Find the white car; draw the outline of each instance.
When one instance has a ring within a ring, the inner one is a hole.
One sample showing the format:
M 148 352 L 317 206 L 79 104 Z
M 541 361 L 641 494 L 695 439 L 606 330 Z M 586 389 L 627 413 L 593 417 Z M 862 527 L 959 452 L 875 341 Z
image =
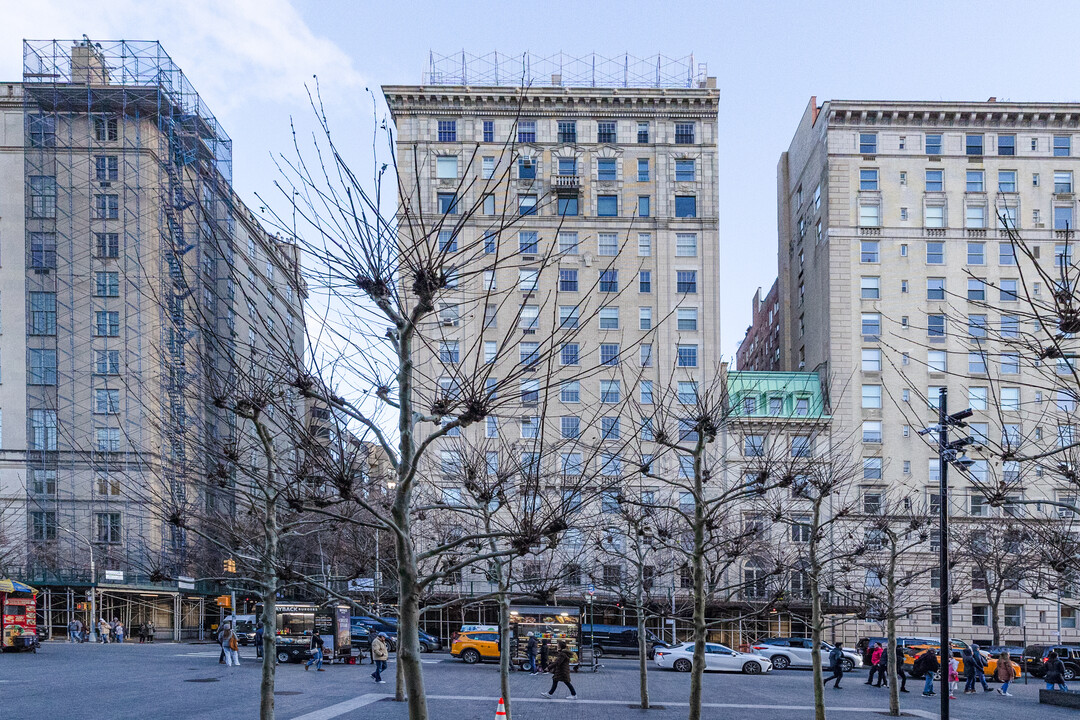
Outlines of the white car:
M 812 667 L 813 652 L 811 638 L 774 637 L 760 640 L 751 645 L 754 652 L 768 657 L 775 669 L 781 670 L 791 667 Z M 843 656 L 842 663 L 843 672 L 850 672 L 863 665 L 862 656 L 858 653 L 842 649 Z M 829 655 L 833 646 L 822 641 L 820 651 L 823 668 L 829 668 Z
M 716 671 L 740 672 L 748 674 L 758 674 L 770 672 L 773 664 L 767 657 L 755 654 L 737 652 L 723 645 L 715 643 L 705 643 L 705 671 Z M 672 669 L 682 672 L 689 672 L 692 668 L 694 645 L 691 641 L 669 648 L 657 648 L 655 652 L 655 661 L 659 667 Z

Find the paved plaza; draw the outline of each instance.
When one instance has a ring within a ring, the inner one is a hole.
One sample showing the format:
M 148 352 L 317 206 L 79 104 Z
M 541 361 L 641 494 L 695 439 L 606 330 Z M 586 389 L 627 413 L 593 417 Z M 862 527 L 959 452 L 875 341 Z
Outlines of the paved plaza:
M 242 648 L 242 666 L 230 668 L 218 664 L 218 648 L 204 644 L 105 645 L 47 643 L 38 654 L 0 654 L 0 691 L 6 716 L 96 719 L 212 720 L 257 718 L 259 667 L 252 648 Z M 689 675 L 650 669 L 652 701 L 665 709 L 646 711 L 629 707 L 637 701 L 636 660 L 607 659 L 600 673 L 575 673 L 572 678 L 581 698 L 575 702 L 537 697 L 550 684 L 549 676 L 512 675 L 516 720 L 632 719 L 669 720 L 686 717 Z M 330 665 L 322 674 L 293 664 L 278 666 L 277 716 L 285 720 L 358 720 L 362 718 L 405 720 L 405 705 L 392 702 L 394 664 L 391 660 L 386 685 L 375 685 L 369 677 L 371 666 Z M 788 720 L 813 717 L 810 672 L 790 670 L 761 676 L 705 674 L 705 718 L 752 718 L 756 720 Z M 492 720 L 497 705 L 499 680 L 496 665 L 467 666 L 443 653 L 423 656 L 432 720 Z M 1015 698 L 1003 698 L 995 692 L 962 697 L 952 704 L 956 720 L 983 720 L 988 717 L 1037 717 L 1041 720 L 1074 719 L 1074 711 L 1037 705 L 1039 683 L 1014 685 Z M 827 690 L 831 718 L 879 718 L 887 705 L 886 690 L 865 686 L 863 673 L 847 676 L 842 691 Z M 905 712 L 914 717 L 937 718 L 938 700 L 920 697 L 921 683 L 912 682 L 902 700 Z

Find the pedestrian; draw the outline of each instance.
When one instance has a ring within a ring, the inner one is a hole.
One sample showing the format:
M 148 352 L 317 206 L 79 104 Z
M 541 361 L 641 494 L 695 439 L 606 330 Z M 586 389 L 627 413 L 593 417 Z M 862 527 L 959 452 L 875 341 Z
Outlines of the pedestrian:
M 144 644 L 146 637 L 145 622 L 143 621 L 138 624 L 135 629 L 135 633 L 139 640 L 139 644 Z
M 109 640 L 110 630 L 109 624 L 105 618 L 101 617 L 98 625 L 99 637 L 99 641 L 104 644 L 108 644 Z
M 913 668 L 916 674 L 922 673 L 924 677 L 924 689 L 922 693 L 924 697 L 930 697 L 936 695 L 933 689 L 935 679 L 935 675 L 941 668 L 936 651 L 932 649 L 928 649 L 921 655 L 916 660 Z
M 987 662 L 985 657 L 981 652 L 978 644 L 973 643 L 971 647 L 976 669 L 976 679 L 982 686 L 984 692 L 992 692 L 988 684 L 985 677 L 985 669 Z
M 122 622 L 116 619 L 115 628 L 116 642 L 123 643 L 124 637 L 125 629 Z
M 975 694 L 976 672 L 976 664 L 972 653 L 969 648 L 962 649 L 962 656 L 964 667 L 964 673 L 965 681 L 964 694 Z
M 900 692 L 906 693 L 910 692 L 906 688 L 907 675 L 905 671 L 905 664 L 906 650 L 902 647 L 896 647 L 897 667 L 897 676 L 901 683 Z
M 77 642 L 76 631 L 76 621 L 72 620 L 67 624 L 68 640 L 69 643 L 73 642 Z
M 956 699 L 955 692 L 959 682 L 959 674 L 958 670 L 959 666 L 959 659 L 955 657 L 950 657 L 948 674 L 949 688 L 949 699 Z
M 1051 651 L 1048 655 L 1042 667 L 1045 684 L 1045 689 L 1052 690 L 1059 685 L 1061 690 L 1068 690 L 1064 677 L 1065 667 L 1063 662 L 1058 656 L 1056 651 Z
M 880 643 L 875 643 L 874 647 L 872 650 L 870 660 L 870 668 L 868 678 L 865 684 L 869 685 L 873 685 L 875 676 L 880 672 L 879 662 L 883 651 Z M 879 676 L 879 684 L 880 682 L 880 674 Z
M 540 644 L 540 672 L 545 674 L 548 670 L 549 650 L 549 640 L 546 638 L 542 638 Z
M 85 641 L 84 634 L 84 627 L 82 621 L 76 618 L 73 622 L 75 635 L 75 639 L 76 643 L 81 643 Z
M 305 672 L 309 669 L 312 664 L 315 664 L 317 671 L 324 671 L 322 666 L 324 641 L 316 631 L 312 636 L 310 648 L 313 654 L 312 658 L 305 665 Z
M 375 668 L 371 676 L 377 684 L 385 684 L 381 674 L 387 667 L 388 653 L 385 634 L 380 631 L 372 642 L 371 647 L 372 657 Z
M 254 634 L 257 658 L 263 658 L 263 642 L 264 632 L 262 623 L 261 622 L 257 624 Z
M 227 666 L 239 666 L 239 654 L 238 652 L 239 646 L 237 638 L 230 623 L 226 623 L 222 632 L 221 641 L 222 651 L 225 657 Z
M 842 643 L 837 643 L 829 653 L 830 669 L 834 675 L 824 680 L 823 686 L 827 686 L 830 681 L 834 681 L 834 689 L 842 689 L 840 685 L 843 677 L 843 656 Z
M 570 680 L 570 669 L 571 655 L 564 640 L 559 640 L 557 652 L 555 657 L 551 664 L 552 680 L 550 691 L 540 694 L 545 697 L 553 697 L 559 682 L 564 683 L 571 693 L 566 698 L 572 700 L 577 699 L 577 693 Z
M 537 666 L 537 655 L 538 645 L 534 632 L 528 633 L 528 638 L 526 648 L 526 652 L 531 671 L 530 675 L 536 675 L 540 672 Z
M 109 625 L 109 632 L 110 642 L 116 642 L 117 632 L 117 626 L 119 622 L 118 618 L 114 617 L 112 622 Z
M 878 669 L 878 681 L 874 687 L 888 687 L 887 669 L 888 671 L 888 655 L 887 651 L 883 649 L 876 664 Z
M 154 636 L 156 628 L 153 620 L 150 620 L 147 625 L 148 637 L 148 642 L 152 644 L 154 641 Z
M 1003 651 L 999 656 L 997 665 L 995 671 L 995 677 L 1001 684 L 997 691 L 1000 694 L 1004 696 L 1013 697 L 1008 691 L 1010 682 L 1015 678 L 1015 672 L 1009 651 Z

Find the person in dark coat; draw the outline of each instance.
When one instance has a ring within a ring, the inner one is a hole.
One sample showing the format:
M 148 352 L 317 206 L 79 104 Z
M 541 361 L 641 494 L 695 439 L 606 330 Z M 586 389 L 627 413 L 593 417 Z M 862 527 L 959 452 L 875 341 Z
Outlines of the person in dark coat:
M 975 666 L 975 679 L 982 685 L 984 692 L 991 692 L 992 689 L 989 687 L 985 677 L 985 669 L 987 662 L 985 657 L 980 650 L 979 645 L 972 643 L 971 648 Z
M 962 660 L 964 668 L 965 685 L 964 690 L 964 694 L 974 694 L 976 681 L 976 663 L 970 649 L 964 648 L 962 651 Z
M 1064 664 L 1055 651 L 1052 651 L 1048 654 L 1047 659 L 1042 668 L 1044 676 L 1045 685 L 1045 689 L 1052 690 L 1057 686 L 1062 690 L 1069 690 L 1064 679 L 1065 668 Z
M 933 689 L 935 679 L 935 675 L 941 667 L 938 659 L 936 650 L 929 649 L 916 659 L 913 668 L 916 674 L 922 673 L 924 678 L 924 687 L 923 696 L 928 697 L 936 695 Z
M 537 666 L 537 656 L 538 644 L 534 633 L 529 632 L 526 648 L 526 652 L 531 669 L 530 674 L 535 675 L 539 673 L 539 669 Z
M 549 650 L 549 640 L 546 638 L 542 638 L 540 645 L 540 672 L 545 673 L 548 671 Z
M 545 697 L 553 697 L 559 682 L 564 683 L 570 692 L 566 699 L 577 699 L 576 691 L 570 680 L 570 673 L 571 655 L 564 640 L 558 641 L 558 650 L 554 659 L 551 664 L 550 668 L 553 676 L 550 690 L 546 693 L 540 693 Z
M 264 630 L 261 622 L 257 624 L 254 635 L 254 643 L 256 647 L 257 658 L 263 658 L 263 646 Z
M 832 649 L 829 654 L 830 668 L 833 674 L 831 677 L 824 679 L 823 686 L 827 686 L 828 682 L 834 681 L 834 689 L 842 689 L 840 683 L 844 675 L 843 668 L 843 652 L 842 643 L 838 642 Z

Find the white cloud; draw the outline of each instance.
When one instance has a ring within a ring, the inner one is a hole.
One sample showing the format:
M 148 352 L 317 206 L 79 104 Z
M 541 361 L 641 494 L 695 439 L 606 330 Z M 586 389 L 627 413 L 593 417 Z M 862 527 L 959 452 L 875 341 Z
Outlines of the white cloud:
M 48 0 L 38 3 L 14 4 L 6 10 L 0 39 L 0 78 L 15 80 L 21 75 L 21 38 L 79 38 L 85 32 L 93 39 L 157 39 L 210 103 L 223 111 L 230 105 L 241 105 L 246 101 L 307 102 L 304 86 L 316 74 L 322 83 L 336 88 L 363 87 L 363 81 L 348 54 L 331 40 L 315 34 L 289 0 L 185 0 L 181 2 L 163 2 L 159 0 L 117 0 L 96 6 L 89 15 L 84 0 Z

